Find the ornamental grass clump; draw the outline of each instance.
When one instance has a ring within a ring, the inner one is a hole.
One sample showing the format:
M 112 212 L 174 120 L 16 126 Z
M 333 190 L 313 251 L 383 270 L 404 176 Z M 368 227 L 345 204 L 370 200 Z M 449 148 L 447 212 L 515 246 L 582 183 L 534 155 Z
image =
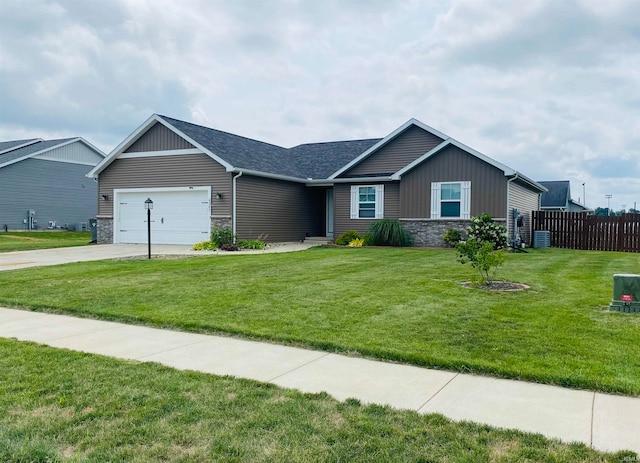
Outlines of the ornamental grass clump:
M 410 246 L 414 243 L 412 237 L 398 220 L 392 219 L 382 219 L 372 223 L 367 230 L 368 240 L 370 240 L 373 245 L 380 246 L 397 246 L 401 247 L 406 246 Z

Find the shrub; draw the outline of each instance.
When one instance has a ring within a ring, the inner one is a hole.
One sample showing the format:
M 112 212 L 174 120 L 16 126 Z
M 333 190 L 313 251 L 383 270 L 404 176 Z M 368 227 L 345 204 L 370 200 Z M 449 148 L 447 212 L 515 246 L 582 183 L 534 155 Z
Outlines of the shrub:
M 357 238 L 348 243 L 349 248 L 350 247 L 362 247 L 364 244 L 365 239 L 363 238 Z
M 216 244 L 218 248 L 222 248 L 223 245 L 229 244 L 233 244 L 235 237 L 229 227 L 220 227 L 219 225 L 215 225 L 211 233 L 211 240 Z
M 349 244 L 349 243 L 355 239 L 357 239 L 361 238 L 360 234 L 356 231 L 354 230 L 350 230 L 346 231 L 342 234 L 335 240 L 335 244 L 344 246 Z
M 238 240 L 237 239 L 236 244 L 239 249 L 254 249 L 261 250 L 265 248 L 266 247 L 266 243 L 258 239 L 251 240 L 247 240 L 241 239 L 243 240 Z
M 216 244 L 212 241 L 205 241 L 194 244 L 194 245 L 192 249 L 195 250 L 215 250 L 216 248 Z
M 228 244 L 224 244 L 218 248 L 221 250 L 224 251 L 239 251 L 239 247 L 234 244 L 230 244 L 226 243 Z
M 399 221 L 394 219 L 383 219 L 373 222 L 368 228 L 367 232 L 371 237 L 373 244 L 377 246 L 410 246 L 413 240 L 411 236 Z
M 448 229 L 445 233 L 443 237 L 444 242 L 448 245 L 452 247 L 455 247 L 462 239 L 462 237 L 460 231 L 456 229 Z
M 477 284 L 487 285 L 493 283 L 493 278 L 498 267 L 504 263 L 506 259 L 503 249 L 498 250 L 494 250 L 494 244 L 488 241 L 481 242 L 471 239 L 459 242 L 456 246 L 459 261 L 463 264 L 469 262 L 478 272 L 479 278 L 472 278 L 472 281 Z
M 490 214 L 484 213 L 482 214 L 471 218 L 471 225 L 467 228 L 468 236 L 468 240 L 472 240 L 479 243 L 486 242 L 490 242 L 495 250 L 501 249 L 507 246 L 507 228 L 501 224 L 494 222 Z

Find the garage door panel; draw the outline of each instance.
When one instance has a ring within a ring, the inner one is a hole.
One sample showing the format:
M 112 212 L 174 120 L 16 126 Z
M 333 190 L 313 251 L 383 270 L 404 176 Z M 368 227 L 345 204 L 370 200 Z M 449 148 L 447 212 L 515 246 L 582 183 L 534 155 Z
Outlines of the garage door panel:
M 117 204 L 118 209 L 116 222 L 118 229 L 117 241 L 124 243 L 147 243 L 147 233 L 146 210 L 143 202 L 148 198 L 153 199 L 153 208 L 151 214 L 151 239 L 154 244 L 185 244 L 189 245 L 208 239 L 210 232 L 210 189 L 199 189 L 197 190 L 171 191 L 148 191 L 126 192 L 119 193 Z

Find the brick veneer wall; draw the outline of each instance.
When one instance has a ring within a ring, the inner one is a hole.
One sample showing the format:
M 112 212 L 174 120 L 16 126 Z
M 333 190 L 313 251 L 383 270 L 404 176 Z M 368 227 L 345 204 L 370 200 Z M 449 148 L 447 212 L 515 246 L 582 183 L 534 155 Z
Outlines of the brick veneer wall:
M 466 229 L 471 223 L 469 219 L 453 219 L 449 220 L 437 219 L 400 219 L 400 221 L 413 237 L 415 246 L 428 247 L 443 247 L 447 246 L 443 239 L 445 232 L 449 229 L 457 229 L 464 236 L 466 236 Z M 496 220 L 496 221 L 505 225 L 505 221 Z

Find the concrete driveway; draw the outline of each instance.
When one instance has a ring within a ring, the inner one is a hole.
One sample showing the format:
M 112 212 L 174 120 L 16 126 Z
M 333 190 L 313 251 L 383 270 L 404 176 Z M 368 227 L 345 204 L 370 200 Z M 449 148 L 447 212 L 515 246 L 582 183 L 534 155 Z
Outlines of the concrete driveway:
M 147 244 L 105 244 L 27 251 L 0 253 L 0 271 L 4 271 L 32 267 L 54 265 L 77 262 L 136 257 L 147 257 Z M 292 243 L 276 243 L 269 245 L 265 250 L 248 250 L 235 252 L 217 251 L 193 251 L 190 246 L 176 245 L 152 245 L 152 257 L 171 255 L 195 255 L 199 256 L 208 255 L 262 254 L 267 253 L 289 252 L 309 249 L 314 244 Z

